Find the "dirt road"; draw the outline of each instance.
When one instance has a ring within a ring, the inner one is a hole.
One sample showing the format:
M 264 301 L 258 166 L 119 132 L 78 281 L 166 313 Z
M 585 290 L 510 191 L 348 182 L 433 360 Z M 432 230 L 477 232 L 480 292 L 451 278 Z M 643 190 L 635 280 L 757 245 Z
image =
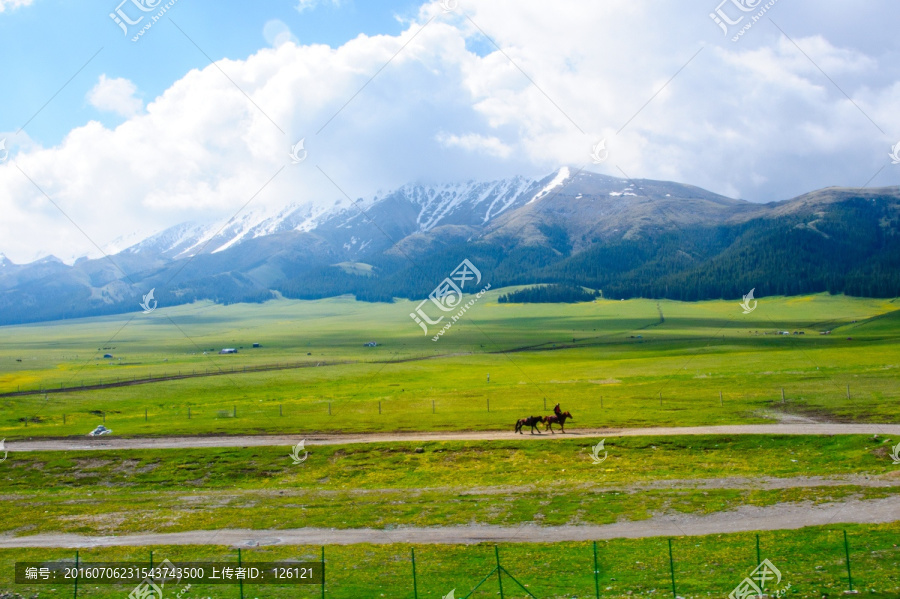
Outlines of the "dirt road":
M 505 542 L 536 543 L 653 537 L 690 536 L 769 530 L 796 529 L 808 526 L 848 523 L 884 523 L 900 520 L 900 503 L 895 496 L 876 500 L 862 501 L 853 499 L 842 502 L 816 505 L 810 502 L 783 504 L 764 507 L 743 506 L 736 510 L 703 515 L 655 516 L 647 520 L 618 522 L 613 524 L 585 526 L 575 525 L 544 527 L 529 524 L 518 527 L 486 526 L 479 525 L 419 528 L 403 527 L 387 530 L 365 529 L 331 529 L 313 528 L 278 530 L 227 529 L 215 531 L 193 531 L 174 533 L 157 533 L 114 536 L 87 536 L 71 534 L 44 534 L 16 537 L 0 535 L 0 548 L 77 548 L 123 546 L 182 545 L 220 545 L 244 547 L 271 545 L 322 545 L 370 543 L 463 544 Z
M 631 436 L 718 435 L 843 435 L 858 434 L 900 437 L 900 425 L 896 424 L 772 424 L 642 428 L 630 429 L 582 429 L 570 430 L 565 434 L 517 435 L 512 432 L 484 431 L 338 434 L 299 433 L 292 435 L 185 436 L 133 438 L 118 438 L 113 436 L 7 441 L 6 446 L 9 452 L 30 451 L 162 449 L 227 447 L 290 446 L 305 438 L 307 446 L 366 443 L 404 442 L 530 440 L 539 441 L 578 438 L 607 438 Z

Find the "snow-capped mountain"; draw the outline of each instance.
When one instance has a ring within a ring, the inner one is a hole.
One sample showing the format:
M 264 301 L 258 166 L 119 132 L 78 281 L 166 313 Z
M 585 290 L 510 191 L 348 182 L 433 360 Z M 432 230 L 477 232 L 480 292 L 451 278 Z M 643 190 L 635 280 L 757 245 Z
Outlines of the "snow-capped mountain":
M 309 205 L 301 206 L 293 204 L 276 210 L 266 209 L 244 210 L 229 219 L 203 223 L 190 222 L 182 223 L 150 236 L 129 247 L 125 251 L 132 254 L 154 255 L 170 259 L 178 259 L 205 253 L 217 253 L 248 240 L 268 235 L 290 231 L 308 231 L 315 227 L 318 218 L 327 213 L 328 209 Z
M 557 281 L 602 287 L 613 294 L 658 293 L 646 286 L 659 283 L 661 290 L 678 289 L 681 298 L 722 297 L 722 285 L 730 280 L 728 293 L 761 285 L 760 280 L 789 281 L 781 293 L 797 290 L 790 282 L 804 275 L 790 270 L 803 250 L 844 257 L 848 262 L 821 273 L 821 281 L 850 277 L 858 265 L 893 274 L 894 230 L 900 226 L 900 189 L 862 190 L 826 189 L 787 201 L 761 205 L 724 197 L 690 185 L 662 181 L 622 179 L 563 167 L 541 178 L 515 177 L 500 180 L 434 184 L 412 183 L 353 202 L 339 201 L 330 206 L 290 205 L 275 209 L 249 207 L 228 220 L 204 223 L 183 223 L 149 236 L 126 236 L 106 246 L 111 252 L 134 239 L 128 248 L 98 259 L 81 258 L 71 266 L 50 255 L 29 264 L 16 265 L 0 254 L 0 324 L 129 311 L 138 307 L 142 295 L 154 288 L 161 307 L 205 299 L 221 302 L 263 301 L 278 293 L 288 297 L 313 298 L 351 293 L 374 302 L 395 297 L 423 297 L 465 256 L 484 266 L 495 286 Z M 878 283 L 878 293 L 890 295 L 894 285 L 887 274 Z M 739 281 L 734 274 L 753 271 L 753 280 Z M 713 277 L 702 294 L 696 283 Z M 869 233 L 844 240 L 854 230 Z M 881 236 L 888 241 L 868 247 Z M 811 256 L 806 263 L 822 263 Z
M 309 232 L 320 228 L 326 231 L 359 229 L 356 234 L 341 240 L 338 246 L 354 252 L 363 251 L 375 241 L 373 233 L 383 236 L 372 224 L 373 211 L 378 215 L 391 211 L 391 220 L 402 221 L 405 235 L 417 232 L 427 232 L 439 226 L 450 224 L 480 226 L 526 200 L 529 190 L 537 188 L 539 181 L 521 176 L 496 181 L 435 184 L 408 184 L 390 192 L 358 200 L 351 205 L 344 200 L 331 207 L 293 204 L 276 210 L 250 208 L 229 219 L 206 223 L 182 223 L 137 241 L 123 251 L 133 254 L 150 255 L 172 260 L 205 253 L 214 254 L 263 236 L 289 232 Z M 121 245 L 120 239 L 109 246 Z

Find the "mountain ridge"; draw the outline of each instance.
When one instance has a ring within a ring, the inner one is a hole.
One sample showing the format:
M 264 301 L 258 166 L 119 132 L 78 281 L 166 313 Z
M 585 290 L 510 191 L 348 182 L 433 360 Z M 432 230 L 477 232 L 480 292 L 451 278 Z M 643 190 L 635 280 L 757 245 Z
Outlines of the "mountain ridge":
M 565 283 L 603 290 L 606 296 L 672 296 L 681 299 L 705 299 L 757 287 L 760 293 L 825 291 L 900 296 L 898 236 L 900 229 L 900 188 L 864 189 L 828 188 L 764 205 L 725 197 L 694 186 L 665 181 L 625 179 L 563 167 L 541 178 L 513 177 L 491 181 L 433 184 L 413 183 L 351 203 L 339 202 L 327 209 L 291 204 L 277 209 L 252 212 L 212 224 L 183 223 L 156 233 L 106 258 L 80 260 L 70 266 L 51 256 L 22 266 L 0 255 L 0 324 L 131 311 L 149 289 L 155 288 L 160 305 L 174 305 L 205 298 L 220 302 L 263 301 L 278 293 L 290 297 L 314 298 L 349 293 L 370 301 L 391 301 L 393 297 L 424 297 L 464 257 L 481 260 L 495 287 L 508 284 Z M 366 277 L 339 264 L 365 264 Z M 787 273 L 800 282 L 787 282 Z

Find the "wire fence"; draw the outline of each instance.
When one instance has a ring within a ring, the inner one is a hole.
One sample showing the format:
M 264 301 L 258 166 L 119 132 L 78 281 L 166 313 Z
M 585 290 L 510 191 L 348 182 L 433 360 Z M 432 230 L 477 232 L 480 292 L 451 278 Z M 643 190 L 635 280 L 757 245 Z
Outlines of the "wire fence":
M 787 548 L 789 531 L 777 531 L 761 544 L 759 534 L 697 537 L 631 539 L 625 547 L 609 546 L 610 541 L 573 544 L 563 548 L 556 545 L 531 545 L 493 546 L 488 554 L 484 545 L 447 548 L 419 546 L 429 554 L 424 563 L 413 545 L 398 552 L 398 546 L 385 546 L 378 554 L 364 547 L 347 560 L 347 545 L 304 549 L 292 557 L 306 562 L 321 561 L 322 578 L 313 585 L 255 585 L 240 578 L 211 587 L 210 597 L 221 598 L 301 597 L 305 598 L 348 597 L 369 596 L 420 599 L 440 597 L 444 599 L 515 598 L 577 598 L 626 597 L 643 594 L 664 597 L 671 593 L 673 599 L 706 596 L 752 597 L 815 596 L 831 593 L 855 594 L 861 591 L 875 597 L 895 597 L 900 588 L 897 571 L 900 550 L 889 542 L 896 529 L 881 530 L 879 534 L 850 536 L 845 529 L 823 529 L 804 547 Z M 123 589 L 97 586 L 91 580 L 71 581 L 72 597 L 121 597 Z M 236 566 L 270 556 L 259 548 L 251 558 L 249 550 L 235 549 L 230 557 Z M 74 564 L 88 561 L 87 551 L 75 551 Z M 207 597 L 200 584 L 191 590 L 191 597 Z M 150 550 L 147 565 L 160 564 Z M 731 553 L 721 554 L 721 544 L 727 544 Z M 201 548 L 184 548 L 183 555 Z M 505 553 L 517 553 L 511 560 Z M 219 553 L 216 562 L 224 561 Z
M 403 425 L 421 424 L 423 416 L 453 418 L 466 415 L 491 428 L 508 425 L 511 431 L 519 418 L 550 414 L 556 400 L 487 390 L 472 390 L 430 398 L 417 395 L 404 399 L 405 389 L 397 389 L 397 395 L 380 399 L 309 396 L 258 399 L 236 398 L 225 403 L 214 403 L 201 399 L 193 403 L 171 403 L 165 398 L 158 398 L 162 403 L 140 405 L 140 400 L 97 400 L 89 397 L 68 403 L 15 404 L 5 410 L 6 430 L 52 427 L 60 435 L 102 425 L 110 427 L 117 424 L 126 428 L 128 433 L 140 434 L 142 425 L 150 424 L 163 425 L 167 428 L 189 431 L 199 426 L 224 431 L 232 427 L 276 425 L 285 418 L 300 418 L 317 427 L 328 427 L 330 419 L 377 423 L 380 418 Z M 606 390 L 586 396 L 571 396 L 561 401 L 564 410 L 570 410 L 574 417 L 565 426 L 579 428 L 634 424 L 636 409 L 669 410 L 683 419 L 685 409 L 704 415 L 703 424 L 716 414 L 740 414 L 744 419 L 750 410 L 816 410 L 822 401 L 842 402 L 849 408 L 861 401 L 871 408 L 871 421 L 893 421 L 886 406 L 891 400 L 882 393 L 847 386 L 843 393 L 823 397 L 818 389 L 806 389 L 799 386 L 761 389 L 682 391 L 677 390 L 648 392 L 648 388 L 641 389 Z M 620 415 L 627 423 L 615 422 Z M 88 409 L 96 401 L 97 409 Z M 537 431 L 547 431 L 542 424 Z

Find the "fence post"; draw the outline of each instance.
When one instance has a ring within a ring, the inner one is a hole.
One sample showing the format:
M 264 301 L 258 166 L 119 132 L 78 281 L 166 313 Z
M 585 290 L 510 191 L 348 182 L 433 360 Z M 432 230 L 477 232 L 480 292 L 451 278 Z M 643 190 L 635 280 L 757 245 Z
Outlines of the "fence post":
M 283 417 L 283 404 L 279 404 L 279 413 L 280 417 Z
M 78 579 L 79 557 L 79 552 L 80 551 L 76 550 L 75 567 L 74 591 L 73 598 L 77 599 L 78 589 Z
M 720 402 L 720 406 L 721 406 L 725 405 L 723 403 L 722 391 L 719 391 Z
M 672 542 L 671 538 L 668 540 L 669 556 L 672 585 L 673 598 L 677 599 L 676 585 L 675 581 L 674 566 L 672 550 Z
M 435 411 L 435 402 L 436 401 L 432 400 L 432 412 L 434 415 Z
M 759 534 L 756 534 L 756 549 L 757 565 L 761 564 L 762 562 L 761 558 L 760 549 Z
M 599 572 L 598 565 L 597 548 L 597 544 L 594 540 L 593 545 L 594 571 L 596 599 L 600 599 L 599 584 Z
M 660 406 L 662 406 L 662 402 L 661 391 L 659 393 L 659 402 Z
M 413 575 L 414 599 L 417 599 L 418 595 L 417 594 L 417 585 L 416 574 L 415 559 L 415 555 L 414 548 L 411 547 L 412 574 Z
M 325 548 L 326 547 L 322 546 L 321 553 L 322 580 L 321 585 L 321 599 L 325 599 Z
M 188 407 L 188 414 L 187 412 L 188 419 L 191 419 L 191 409 L 192 408 Z
M 146 407 L 145 410 L 145 423 L 148 419 L 148 411 Z
M 65 426 L 66 422 L 66 414 L 63 414 L 63 423 Z
M 785 395 L 784 388 L 781 388 L 781 392 L 782 404 L 786 403 L 785 402 Z
M 233 417 L 237 418 L 236 417 L 236 405 L 234 405 L 233 408 Z
M 851 399 L 850 386 L 848 383 L 847 388 L 847 399 L 849 400 Z
M 240 578 L 238 579 L 239 585 L 240 599 L 244 599 L 243 588 L 243 580 L 244 579 Z M 238 555 L 238 566 L 240 569 L 241 565 L 241 549 L 239 548 L 237 549 Z
M 104 410 L 103 415 L 103 424 L 105 424 L 106 420 L 106 415 Z
M 490 401 L 488 397 L 487 400 L 487 411 L 490 412 Z
M 498 580 L 500 595 L 501 599 L 504 599 L 504 596 L 502 582 L 502 568 L 500 564 L 499 551 L 498 547 L 495 544 L 495 552 L 497 564 L 497 568 Z
M 332 415 L 331 406 L 331 402 L 328 402 L 328 413 L 330 417 Z
M 849 548 L 846 529 L 843 532 L 846 560 L 848 576 L 849 589 L 850 593 L 853 593 L 853 589 L 851 569 L 849 550 Z

